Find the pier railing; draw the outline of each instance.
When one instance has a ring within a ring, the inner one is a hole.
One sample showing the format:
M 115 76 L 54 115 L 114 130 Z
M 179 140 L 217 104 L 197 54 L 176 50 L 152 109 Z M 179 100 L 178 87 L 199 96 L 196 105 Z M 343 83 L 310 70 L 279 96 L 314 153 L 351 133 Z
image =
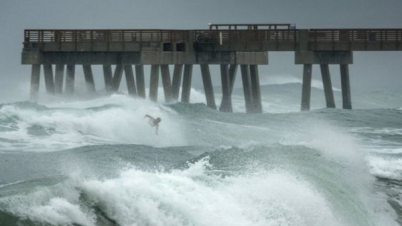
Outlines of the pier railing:
M 189 40 L 188 32 L 184 30 L 25 30 L 25 36 L 24 43 L 41 43 L 56 42 L 71 43 L 78 42 L 82 43 L 91 42 L 104 42 L 102 43 L 111 42 L 184 42 Z
M 189 32 L 186 30 L 25 30 L 25 39 L 24 43 L 36 43 L 59 42 L 185 42 L 189 40 Z M 298 30 L 195 30 L 192 39 L 197 42 L 218 42 L 221 40 L 226 43 L 235 42 L 295 42 L 297 41 Z
M 29 47 L 29 43 L 76 43 L 109 43 L 141 43 L 178 43 L 193 42 L 199 44 L 259 43 L 294 44 L 295 51 L 300 41 L 301 31 L 308 31 L 307 41 L 309 45 L 309 50 L 372 50 L 375 46 L 375 50 L 385 50 L 400 49 L 402 41 L 402 29 L 311 29 L 307 30 L 287 29 L 227 30 L 216 29 L 208 30 L 153 30 L 142 29 L 138 30 L 25 30 L 24 39 L 25 47 Z M 387 43 L 392 45 L 387 47 Z
M 367 46 L 367 44 L 380 44 L 382 48 L 382 44 L 390 43 L 399 45 L 402 41 L 402 29 L 309 29 L 309 41 L 311 50 L 316 50 L 319 44 L 325 44 L 334 45 L 342 43 L 347 44 L 349 43 L 351 47 L 353 44 L 363 44 Z
M 248 42 L 267 43 L 293 42 L 298 42 L 298 30 L 290 30 L 286 29 L 284 30 L 195 30 L 195 35 L 194 40 L 198 43 L 221 43 L 244 43 Z

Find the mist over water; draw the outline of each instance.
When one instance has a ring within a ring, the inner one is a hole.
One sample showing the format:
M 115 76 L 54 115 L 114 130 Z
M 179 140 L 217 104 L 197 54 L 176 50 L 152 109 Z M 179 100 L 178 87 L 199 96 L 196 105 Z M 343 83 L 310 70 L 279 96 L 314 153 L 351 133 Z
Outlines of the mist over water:
M 205 98 L 201 91 L 192 89 L 191 104 L 176 103 L 163 105 L 163 91 L 159 90 L 161 104 L 117 94 L 93 98 L 57 99 L 43 95 L 39 104 L 26 101 L 3 103 L 0 107 L 0 225 L 233 225 L 398 225 L 401 211 L 400 204 L 402 172 L 401 147 L 402 141 L 401 94 L 378 91 L 365 93 L 353 93 L 353 111 L 338 109 L 322 109 L 325 105 L 322 87 L 313 85 L 312 94 L 312 112 L 300 112 L 300 81 L 291 77 L 284 80 L 277 79 L 267 83 L 262 82 L 262 97 L 265 114 L 245 114 L 242 89 L 236 88 L 233 92 L 234 114 L 222 113 L 205 107 Z M 158 136 L 144 117 L 145 113 L 162 119 Z M 335 89 L 336 102 L 340 107 L 341 93 Z M 216 102 L 220 104 L 220 94 L 216 93 Z

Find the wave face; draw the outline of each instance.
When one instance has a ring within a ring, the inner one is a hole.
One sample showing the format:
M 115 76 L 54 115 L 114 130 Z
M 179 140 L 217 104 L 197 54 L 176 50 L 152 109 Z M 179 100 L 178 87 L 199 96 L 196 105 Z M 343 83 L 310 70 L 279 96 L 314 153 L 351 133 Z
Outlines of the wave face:
M 296 84 L 273 84 L 262 87 L 265 114 L 245 114 L 240 90 L 234 90 L 234 114 L 221 113 L 207 108 L 201 99 L 202 94 L 192 89 L 192 96 L 202 103 L 158 105 L 145 100 L 133 99 L 123 95 L 115 95 L 89 100 L 39 103 L 23 102 L 8 103 L 0 105 L 0 225 L 243 225 L 397 225 L 402 214 L 399 202 L 402 182 L 401 165 L 402 126 L 399 94 L 377 93 L 375 101 L 368 95 L 358 95 L 356 106 L 370 107 L 377 103 L 387 104 L 388 108 L 348 110 L 334 109 L 321 109 L 301 113 L 296 105 Z M 162 119 L 158 136 L 144 117 L 145 113 Z M 287 94 L 274 100 L 270 94 L 277 89 L 288 90 Z

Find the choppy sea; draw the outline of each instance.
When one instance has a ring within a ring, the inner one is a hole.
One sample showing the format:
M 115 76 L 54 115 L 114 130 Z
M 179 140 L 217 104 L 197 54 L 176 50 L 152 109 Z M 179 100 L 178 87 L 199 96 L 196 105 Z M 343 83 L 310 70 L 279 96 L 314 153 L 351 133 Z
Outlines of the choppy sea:
M 340 225 L 401 225 L 402 219 L 402 94 L 380 91 L 352 93 L 354 110 L 326 109 L 322 89 L 315 86 L 312 91 L 312 111 L 300 112 L 300 83 L 280 84 L 262 86 L 264 114 L 245 114 L 242 89 L 234 89 L 233 98 L 234 113 L 223 113 L 207 108 L 202 91 L 192 90 L 191 103 L 156 104 L 147 100 L 137 99 L 120 94 L 89 99 L 64 99 L 48 97 L 36 103 L 26 101 L 0 104 L 0 225 L 81 225 L 86 226 L 127 225 L 240 225 L 305 226 Z M 158 136 L 144 118 L 145 113 L 162 119 Z M 341 106 L 340 90 L 335 90 L 337 106 Z M 220 103 L 220 94 L 215 97 Z

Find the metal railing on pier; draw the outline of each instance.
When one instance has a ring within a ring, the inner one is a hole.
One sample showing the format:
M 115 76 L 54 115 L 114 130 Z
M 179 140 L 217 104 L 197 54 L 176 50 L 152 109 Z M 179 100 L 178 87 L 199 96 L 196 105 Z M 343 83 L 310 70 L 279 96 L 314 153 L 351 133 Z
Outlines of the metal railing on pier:
M 402 43 L 402 29 L 309 29 L 309 41 L 313 49 L 315 45 L 322 43 L 330 43 L 334 44 L 339 43 L 396 43 Z
M 188 32 L 184 30 L 25 30 L 25 36 L 24 43 L 44 43 L 53 42 L 72 43 L 77 42 L 81 43 L 92 42 L 99 42 L 103 43 L 112 42 L 184 42 L 189 40 Z
M 24 44 L 37 43 L 41 44 L 46 43 L 177 43 L 194 42 L 199 44 L 206 43 L 218 43 L 222 44 L 239 43 L 274 43 L 279 44 L 284 43 L 294 43 L 295 49 L 300 40 L 300 32 L 303 30 L 293 29 L 280 29 L 232 30 L 228 29 L 224 30 L 220 29 L 196 30 L 149 30 L 145 29 L 133 30 L 34 30 L 30 29 L 24 31 Z M 333 45 L 345 43 L 353 44 L 358 43 L 394 43 L 399 47 L 402 42 L 402 29 L 308 29 L 308 41 L 310 50 L 322 50 L 315 48 L 320 44 L 333 44 Z M 351 46 L 349 50 L 353 50 Z

